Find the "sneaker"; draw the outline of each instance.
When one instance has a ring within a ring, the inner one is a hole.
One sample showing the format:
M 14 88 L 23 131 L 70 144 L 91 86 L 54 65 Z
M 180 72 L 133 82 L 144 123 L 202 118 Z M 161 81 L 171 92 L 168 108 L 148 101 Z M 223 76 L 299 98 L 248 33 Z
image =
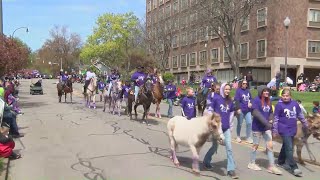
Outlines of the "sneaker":
M 281 171 L 277 168 L 274 166 L 272 166 L 268 168 L 267 172 L 272 173 L 270 174 L 282 175 L 282 171 Z
M 302 171 L 300 169 L 296 169 L 293 171 L 293 175 L 298 177 L 302 177 Z
M 203 165 L 204 169 L 209 170 L 213 170 L 213 166 L 210 164 L 205 164 Z
M 241 143 L 241 141 L 242 141 L 240 137 L 237 137 L 236 140 L 237 143 Z
M 261 171 L 262 170 L 257 164 L 253 163 L 249 163 L 248 166 L 249 169 L 256 171 Z
M 250 144 L 253 144 L 253 142 L 252 138 L 247 138 L 246 142 Z
M 228 171 L 227 175 L 231 177 L 232 179 L 236 179 L 240 178 L 236 175 L 235 171 L 231 170 L 232 171 Z

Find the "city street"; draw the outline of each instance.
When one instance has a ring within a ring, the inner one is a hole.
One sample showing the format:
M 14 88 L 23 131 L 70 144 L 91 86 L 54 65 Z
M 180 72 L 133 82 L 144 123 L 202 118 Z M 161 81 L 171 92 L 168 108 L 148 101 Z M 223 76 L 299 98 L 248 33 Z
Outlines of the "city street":
M 130 121 L 126 115 L 118 116 L 103 112 L 103 103 L 97 102 L 97 109 L 89 109 L 84 106 L 84 100 L 81 93 L 83 84 L 74 83 L 73 103 L 71 105 L 69 95 L 67 99 L 68 103 L 58 103 L 58 99 L 55 80 L 43 80 L 44 95 L 29 95 L 30 80 L 22 80 L 19 94 L 21 110 L 25 113 L 18 117 L 18 124 L 25 137 L 16 140 L 16 149 L 21 153 L 22 158 L 10 162 L 9 180 L 78 180 L 82 179 L 95 180 L 163 180 L 220 179 L 232 179 L 226 176 L 226 155 L 224 147 L 220 147 L 217 154 L 213 158 L 214 170 L 210 171 L 202 169 L 200 178 L 191 173 L 192 155 L 188 148 L 179 146 L 178 155 L 181 166 L 176 168 L 169 158 L 170 149 L 166 129 L 167 118 L 157 119 L 151 118 L 150 127 L 137 121 Z M 255 172 L 247 168 L 250 156 L 250 145 L 233 143 L 233 152 L 237 167 L 236 172 L 241 179 L 249 180 L 254 179 L 264 180 L 271 179 L 275 180 L 298 179 L 284 170 L 282 177 L 271 174 L 266 171 L 268 163 L 267 158 L 264 152 L 259 152 L 257 163 L 262 167 L 262 171 Z M 306 167 L 298 164 L 303 172 L 303 179 L 312 180 L 320 179 L 320 167 L 306 163 Z M 320 148 L 320 143 L 311 137 L 309 138 L 310 146 L 318 161 L 320 160 L 320 154 L 316 154 Z M 211 143 L 207 142 L 201 151 L 200 156 L 201 163 Z M 161 113 L 166 116 L 167 106 L 164 102 L 161 106 Z M 174 107 L 174 115 L 180 115 L 179 107 Z M 303 158 L 310 159 L 304 147 Z M 279 152 L 280 145 L 275 142 L 275 151 Z M 241 133 L 245 134 L 245 123 Z M 150 112 L 154 113 L 154 104 Z M 142 117 L 140 113 L 138 119 Z

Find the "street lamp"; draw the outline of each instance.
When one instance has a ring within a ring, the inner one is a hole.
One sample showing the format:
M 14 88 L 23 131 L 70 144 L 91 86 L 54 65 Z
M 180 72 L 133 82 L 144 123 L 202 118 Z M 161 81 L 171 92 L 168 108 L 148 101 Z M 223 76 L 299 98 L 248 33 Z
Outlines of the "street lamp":
M 15 29 L 12 34 L 12 39 L 14 36 L 14 34 L 17 30 L 22 29 L 26 29 L 27 34 L 29 31 L 28 27 L 20 27 L 16 29 Z
M 286 40 L 285 45 L 285 81 L 286 83 L 287 75 L 287 69 L 288 63 L 287 65 L 288 53 L 288 29 L 291 21 L 290 21 L 289 17 L 286 17 L 284 21 L 284 25 L 286 29 L 286 33 L 285 42 Z

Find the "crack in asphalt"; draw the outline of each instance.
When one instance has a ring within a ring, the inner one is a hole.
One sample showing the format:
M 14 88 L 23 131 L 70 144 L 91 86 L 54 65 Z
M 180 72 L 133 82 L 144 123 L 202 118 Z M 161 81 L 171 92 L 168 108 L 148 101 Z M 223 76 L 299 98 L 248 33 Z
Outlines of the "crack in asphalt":
M 82 172 L 84 177 L 90 180 L 107 180 L 107 179 L 103 174 L 103 170 L 99 168 L 97 168 L 93 166 L 91 161 L 79 157 L 79 154 L 77 154 L 77 156 L 78 162 L 74 164 L 71 165 L 71 169 L 76 170 L 74 171 Z M 76 168 L 80 166 L 83 167 L 87 170 L 85 171 L 83 171 Z

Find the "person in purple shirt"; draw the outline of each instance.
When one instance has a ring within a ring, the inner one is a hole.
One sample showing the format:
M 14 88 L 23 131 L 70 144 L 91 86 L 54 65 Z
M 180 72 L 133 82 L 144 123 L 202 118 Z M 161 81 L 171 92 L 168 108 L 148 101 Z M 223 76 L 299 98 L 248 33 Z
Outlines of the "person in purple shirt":
M 253 120 L 252 124 L 253 136 L 253 143 L 252 150 L 250 154 L 250 163 L 248 164 L 248 168 L 256 171 L 260 171 L 261 169 L 256 163 L 256 156 L 260 141 L 261 137 L 263 138 L 266 144 L 267 148 L 267 155 L 269 162 L 269 166 L 267 170 L 269 172 L 277 175 L 281 175 L 283 173 L 279 169 L 275 167 L 273 150 L 273 146 L 271 128 L 272 127 L 270 123 L 273 119 L 273 114 L 271 101 L 270 96 L 270 90 L 267 86 L 263 85 L 257 88 L 258 92 L 258 96 L 252 100 L 252 110 Z
M 235 117 L 237 117 L 238 124 L 237 122 L 237 136 L 236 140 L 239 144 L 241 142 L 241 138 L 240 136 L 241 132 L 241 128 L 243 121 L 244 118 L 246 122 L 246 141 L 251 144 L 252 144 L 252 140 L 251 136 L 252 132 L 252 122 L 251 109 L 250 109 L 252 105 L 250 102 L 252 99 L 252 97 L 249 89 L 248 88 L 248 83 L 246 80 L 242 80 L 244 81 L 240 82 L 240 86 L 236 91 L 236 93 L 234 98 L 237 107 L 240 107 L 241 111 L 241 113 Z
M 111 72 L 111 74 L 112 75 L 108 76 L 108 81 L 109 83 L 108 88 L 107 95 L 110 96 L 111 86 L 112 88 L 112 82 L 115 81 L 120 80 L 120 76 L 119 73 L 116 72 L 116 69 L 112 69 Z
M 297 132 L 297 119 L 299 119 L 304 127 L 302 129 L 304 134 L 308 134 L 308 125 L 303 113 L 300 108 L 298 103 L 291 99 L 291 94 L 290 89 L 284 89 L 281 94 L 281 98 L 278 103 L 275 107 L 274 118 L 272 133 L 274 138 L 278 136 L 282 138 L 283 144 L 282 142 L 282 147 L 278 159 L 278 165 L 284 167 L 284 165 L 288 165 L 291 172 L 296 176 L 302 176 L 302 171 L 298 167 L 293 157 L 293 139 Z
M 182 114 L 185 117 L 189 120 L 195 117 L 196 117 L 196 102 L 194 97 L 194 93 L 192 88 L 187 88 L 187 96 L 183 98 L 181 102 Z
M 129 115 L 127 110 L 129 109 L 127 109 L 128 105 L 128 99 L 129 91 L 131 88 L 130 81 L 126 81 L 125 83 L 126 84 L 122 86 L 121 98 L 122 96 L 124 101 L 125 101 L 126 105 L 126 113 Z
M 167 113 L 168 117 L 168 118 L 172 118 L 173 117 L 173 113 L 172 111 L 174 99 L 176 98 L 176 87 L 173 83 L 173 80 L 171 80 L 168 82 L 168 86 L 167 84 L 164 89 L 166 96 L 166 98 L 169 104 L 168 115 Z
M 131 77 L 131 81 L 135 82 L 134 83 L 135 88 L 134 91 L 135 99 L 135 103 L 139 102 L 138 101 L 138 94 L 141 86 L 143 86 L 146 80 L 147 76 L 143 71 L 144 67 L 140 66 L 139 67 L 138 65 L 137 70 Z
M 101 78 L 100 80 L 99 78 L 98 87 L 100 99 L 100 102 L 102 102 L 103 91 L 106 85 Z
M 227 160 L 227 175 L 234 179 L 237 179 L 238 177 L 235 172 L 235 163 L 234 161 L 231 143 L 231 134 L 232 124 L 235 108 L 233 104 L 232 98 L 230 96 L 231 88 L 232 87 L 228 84 L 225 83 L 221 85 L 220 91 L 220 95 L 219 95 L 215 93 L 213 97 L 209 102 L 207 105 L 207 108 L 205 113 L 213 113 L 213 112 L 217 113 L 221 116 L 222 128 L 220 137 L 223 139 L 223 144 L 224 144 L 226 148 Z M 208 169 L 212 169 L 213 168 L 211 164 L 210 165 L 212 158 L 213 154 L 217 152 L 218 147 L 218 143 L 217 139 L 212 141 L 212 145 L 211 147 L 206 154 L 203 161 L 204 165 L 204 168 Z
M 217 81 L 216 77 L 212 75 L 212 69 L 207 69 L 206 74 L 202 79 L 201 86 L 203 89 L 202 94 L 205 95 L 208 93 L 209 88 L 211 88 L 211 86 L 213 83 L 217 83 Z

